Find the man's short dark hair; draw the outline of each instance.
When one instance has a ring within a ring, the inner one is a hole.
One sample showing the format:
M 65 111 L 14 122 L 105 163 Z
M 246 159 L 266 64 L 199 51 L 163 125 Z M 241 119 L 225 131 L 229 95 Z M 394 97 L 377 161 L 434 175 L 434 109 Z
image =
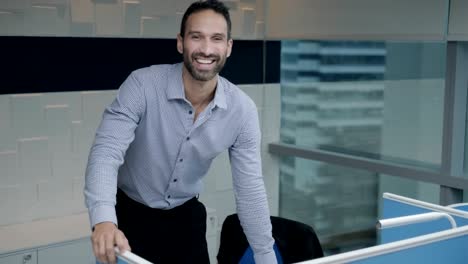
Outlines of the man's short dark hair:
M 231 21 L 229 13 L 229 9 L 221 2 L 217 0 L 208 0 L 204 1 L 198 1 L 191 4 L 185 12 L 182 19 L 180 31 L 180 34 L 182 38 L 185 36 L 186 23 L 188 19 L 188 17 L 194 13 L 206 10 L 211 10 L 221 15 L 225 18 L 227 25 L 227 36 L 229 40 L 231 37 Z

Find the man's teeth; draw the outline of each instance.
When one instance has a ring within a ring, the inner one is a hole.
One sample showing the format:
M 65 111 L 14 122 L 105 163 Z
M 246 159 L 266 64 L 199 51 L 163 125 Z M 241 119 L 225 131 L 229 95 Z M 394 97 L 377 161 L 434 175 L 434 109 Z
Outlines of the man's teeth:
M 196 59 L 197 62 L 203 64 L 210 64 L 215 60 L 200 59 Z

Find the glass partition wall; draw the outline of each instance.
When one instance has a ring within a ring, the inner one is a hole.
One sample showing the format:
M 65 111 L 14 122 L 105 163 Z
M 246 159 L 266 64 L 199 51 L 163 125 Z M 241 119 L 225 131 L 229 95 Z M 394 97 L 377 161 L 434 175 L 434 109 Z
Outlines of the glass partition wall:
M 438 1 L 382 1 L 378 3 L 369 0 L 342 2 L 326 0 L 285 2 L 278 0 L 269 0 L 266 21 L 266 38 L 282 39 L 281 62 L 281 117 L 280 142 L 269 144 L 269 152 L 280 156 L 280 214 L 308 223 L 316 228 L 327 255 L 375 244 L 377 235 L 373 223 L 379 216 L 382 192 L 389 192 L 444 205 L 463 201 L 463 190 L 468 190 L 467 171 L 467 144 L 468 36 L 466 13 L 468 5 L 464 0 Z
M 418 42 L 336 41 L 282 40 L 281 59 L 281 119 L 280 138 L 282 143 L 307 149 L 312 149 L 362 158 L 432 169 L 440 169 L 441 161 L 446 44 L 441 42 Z M 329 254 L 375 244 L 375 222 L 378 216 L 378 203 L 382 192 L 387 191 L 438 202 L 438 186 L 384 175 L 373 171 L 353 168 L 291 156 L 283 156 L 280 162 L 280 215 L 293 218 L 311 224 L 319 234 L 322 244 Z

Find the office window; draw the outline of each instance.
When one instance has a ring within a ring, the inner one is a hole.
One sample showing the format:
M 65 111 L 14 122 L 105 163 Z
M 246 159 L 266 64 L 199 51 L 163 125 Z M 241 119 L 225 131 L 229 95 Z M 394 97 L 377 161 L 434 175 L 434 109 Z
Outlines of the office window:
M 465 136 L 464 159 L 464 176 L 467 177 L 468 177 L 468 106 L 467 108 L 466 119 Z
M 318 235 L 323 248 L 327 255 L 369 246 L 375 245 L 376 241 L 375 223 L 377 215 L 378 181 L 378 174 L 369 171 L 359 170 L 293 157 L 282 157 L 280 165 L 280 200 L 279 209 L 280 216 L 309 224 L 314 228 Z
M 383 193 L 387 192 L 411 198 L 435 204 L 440 204 L 440 186 L 437 184 L 422 182 L 417 181 L 406 178 L 400 177 L 384 174 L 380 174 L 378 179 L 379 193 L 379 199 L 381 198 Z
M 420 182 L 393 176 L 380 174 L 371 171 L 356 169 L 310 160 L 288 156 L 282 156 L 280 166 L 280 199 L 279 210 L 280 216 L 302 222 L 311 225 L 317 233 L 326 255 L 335 254 L 352 250 L 377 245 L 377 235 L 375 224 L 379 216 L 382 193 L 387 192 L 438 204 L 439 190 L 439 185 Z
M 468 105 L 467 107 L 466 123 L 465 134 L 465 139 L 464 164 L 463 169 L 464 167 L 464 177 L 468 177 Z M 468 203 L 468 190 L 463 190 L 463 202 Z
M 446 43 L 411 43 L 358 41 L 298 41 L 282 41 L 281 60 L 281 121 L 280 136 L 281 142 L 302 147 L 329 151 L 374 159 L 414 165 L 426 168 L 440 168 L 441 161 Z M 280 160 L 280 215 L 296 219 L 313 225 L 320 237 L 326 251 L 331 254 L 368 246 L 376 244 L 375 222 L 379 214 L 379 198 L 384 191 L 435 203 L 439 203 L 439 186 L 396 177 L 288 156 L 283 156 Z
M 441 162 L 443 102 L 445 75 L 445 43 L 409 43 L 354 41 L 299 41 L 282 41 L 281 62 L 281 88 L 282 94 L 281 141 L 285 143 L 372 158 L 429 167 L 439 167 Z

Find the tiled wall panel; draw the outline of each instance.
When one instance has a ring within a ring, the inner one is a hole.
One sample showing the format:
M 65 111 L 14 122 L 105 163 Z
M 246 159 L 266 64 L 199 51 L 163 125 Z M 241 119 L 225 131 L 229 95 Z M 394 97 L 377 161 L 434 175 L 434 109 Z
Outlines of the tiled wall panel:
M 36 137 L 34 138 L 24 138 L 18 140 L 18 151 L 19 173 L 21 178 L 28 179 L 32 180 L 32 182 L 37 182 L 43 180 L 51 180 L 52 174 L 48 141 L 48 137 Z
M 49 147 L 52 152 L 71 152 L 71 121 L 69 111 L 70 110 L 69 106 L 64 104 L 65 105 L 46 105 L 44 110 L 45 114 L 46 131 L 46 135 L 49 139 Z
M 2 213 L 2 217 L 0 217 L 0 226 L 5 225 L 26 222 L 37 219 L 37 215 L 35 210 L 38 210 L 37 201 L 37 189 L 35 184 L 24 184 L 8 185 L 4 185 L 0 186 L 0 207 L 2 211 L 8 213 Z
M 0 96 L 0 129 L 1 133 L 0 142 L 0 152 L 8 150 L 12 150 L 16 151 L 16 143 L 13 137 L 12 125 L 10 107 L 10 101 L 9 103 L 10 98 L 7 96 Z
M 141 3 L 138 1 L 124 1 L 123 4 L 124 12 L 123 10 L 124 18 L 124 29 L 125 35 L 133 37 L 136 37 L 140 35 L 140 19 L 142 15 Z
M 97 36 L 119 36 L 123 35 L 123 6 L 120 0 L 114 2 L 109 3 L 105 2 L 101 3 L 98 1 L 95 2 L 95 10 L 94 8 L 95 16 L 95 27 Z
M 71 120 L 82 120 L 82 113 L 81 109 L 82 105 L 81 99 L 82 100 L 80 93 L 70 93 L 58 92 L 60 93 L 54 92 L 56 93 L 47 93 L 43 94 L 42 100 L 44 105 L 67 105 L 69 108 L 68 112 Z
M 4 152 L 0 152 L 0 166 L 1 170 L 0 175 L 0 186 L 7 186 L 19 184 L 17 176 L 17 153 L 14 151 L 6 151 Z
M 18 33 L 19 32 L 23 32 L 25 33 L 30 32 L 26 30 L 25 16 L 24 14 L 9 10 L 1 10 L 0 8 L 0 31 L 4 35 L 14 35 Z
M 32 6 L 30 10 L 30 16 L 29 16 L 31 28 L 31 33 L 34 35 L 47 36 L 51 36 L 57 34 L 57 32 L 60 32 L 60 25 L 61 25 L 58 12 L 58 8 L 54 6 Z
M 10 118 L 12 125 L 13 134 L 18 138 L 23 138 L 40 137 L 45 136 L 45 131 L 44 114 L 41 102 L 42 94 L 23 94 L 19 95 L 10 95 L 10 110 L 11 116 Z
M 17 0 L 13 1 L 10 0 L 6 1 L 0 1 L 0 8 L 1 10 L 16 11 L 27 10 L 31 5 L 31 0 Z
M 74 23 L 94 23 L 95 19 L 94 18 L 94 5 L 92 1 L 93 0 L 70 0 L 71 21 Z
M 3 225 L 72 214 L 85 211 L 83 199 L 84 175 L 88 152 L 103 110 L 112 100 L 115 96 L 115 90 L 94 92 L 74 92 L 12 95 L 0 95 L 0 126 L 2 133 L 0 144 L 0 196 L 2 196 L 1 209 L 10 212 L 4 217 L 0 218 L 0 225 Z
M 86 127 L 95 129 L 99 124 L 102 117 L 102 114 L 104 110 L 112 101 L 115 97 L 115 91 L 92 91 L 88 92 L 81 92 L 82 100 L 82 113 L 84 125 Z
M 12 201 L 16 201 L 20 198 L 18 197 L 19 189 L 19 185 L 3 185 L 1 186 L 0 187 L 0 207 L 4 212 L 8 212 L 9 213 L 2 214 L 2 218 L 0 218 L 0 223 L 4 224 L 14 222 L 18 216 L 18 210 L 16 204 L 17 203 Z

